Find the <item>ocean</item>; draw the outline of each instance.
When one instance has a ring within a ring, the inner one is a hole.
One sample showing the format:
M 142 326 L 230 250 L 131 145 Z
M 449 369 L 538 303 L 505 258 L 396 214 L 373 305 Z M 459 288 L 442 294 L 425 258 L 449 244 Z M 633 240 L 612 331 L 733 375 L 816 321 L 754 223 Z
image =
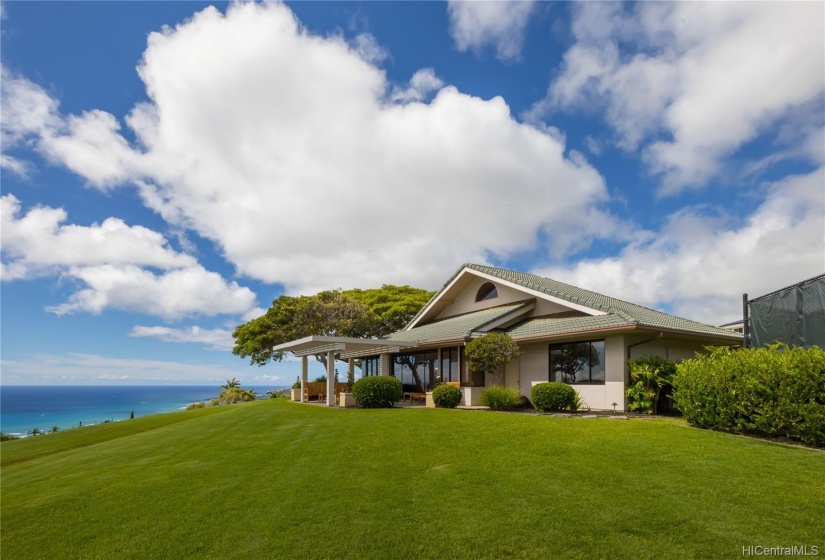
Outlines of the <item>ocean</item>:
M 55 425 L 62 430 L 83 425 L 128 419 L 133 412 L 135 417 L 185 409 L 190 403 L 215 398 L 220 390 L 217 386 L 1 386 L 0 391 L 0 431 L 6 434 L 25 435 L 35 427 L 47 433 Z M 263 397 L 267 391 L 280 388 L 253 386 L 257 394 Z

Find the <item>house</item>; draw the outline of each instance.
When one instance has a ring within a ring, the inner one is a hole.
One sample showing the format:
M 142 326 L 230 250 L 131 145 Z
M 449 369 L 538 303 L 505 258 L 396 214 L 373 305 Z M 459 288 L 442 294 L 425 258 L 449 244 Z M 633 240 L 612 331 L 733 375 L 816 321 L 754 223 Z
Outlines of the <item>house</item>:
M 709 345 L 741 346 L 742 335 L 729 330 L 681 318 L 540 276 L 475 264 L 464 264 L 419 312 L 405 328 L 383 339 L 363 339 L 313 336 L 276 346 L 275 350 L 290 351 L 303 358 L 303 379 L 306 383 L 307 356 L 324 352 L 328 354 L 329 380 L 333 377 L 332 358 L 347 360 L 352 370 L 355 359 L 360 359 L 362 376 L 393 375 L 402 381 L 407 391 L 423 391 L 432 387 L 435 380 L 460 382 L 464 405 L 478 404 L 482 390 L 494 382 L 493 376 L 472 372 L 467 368 L 463 353 L 467 341 L 490 332 L 507 332 L 521 347 L 523 355 L 504 366 L 503 382 L 529 397 L 533 385 L 540 382 L 558 381 L 572 384 L 589 406 L 596 409 L 625 409 L 625 388 L 629 381 L 627 360 L 647 355 L 657 355 L 676 361 L 692 357 Z M 327 404 L 334 403 L 332 395 L 327 394 Z
M 744 333 L 744 322 L 742 319 L 723 324 L 718 327 L 726 329 L 739 333 Z

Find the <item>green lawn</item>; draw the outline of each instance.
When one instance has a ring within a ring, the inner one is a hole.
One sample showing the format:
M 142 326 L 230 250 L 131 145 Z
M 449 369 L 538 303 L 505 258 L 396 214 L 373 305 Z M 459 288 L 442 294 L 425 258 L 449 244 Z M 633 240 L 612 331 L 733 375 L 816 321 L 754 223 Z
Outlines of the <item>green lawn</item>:
M 269 400 L 227 407 L 189 411 L 78 429 L 2 444 L 2 535 L 0 542 L 2 558 L 359 558 L 633 558 L 742 558 L 742 546 L 817 546 L 825 552 L 825 453 L 690 428 L 677 420 L 597 420 L 469 411 L 417 409 L 340 410 Z

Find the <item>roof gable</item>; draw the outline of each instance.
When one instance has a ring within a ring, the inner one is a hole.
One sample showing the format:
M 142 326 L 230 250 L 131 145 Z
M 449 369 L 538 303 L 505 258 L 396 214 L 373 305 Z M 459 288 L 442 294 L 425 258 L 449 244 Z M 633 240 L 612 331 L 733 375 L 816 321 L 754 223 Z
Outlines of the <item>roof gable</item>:
M 512 282 L 509 278 L 490 274 L 486 271 L 477 269 L 478 265 L 463 265 L 444 286 L 422 309 L 404 329 L 407 330 L 425 325 L 435 321 L 529 299 L 537 299 L 541 314 L 557 313 L 572 310 L 591 315 L 603 315 L 606 311 L 581 305 L 577 302 L 535 289 L 531 286 Z M 476 301 L 477 291 L 488 282 L 495 285 L 499 297 L 482 301 Z
M 700 334 L 729 339 L 733 342 L 742 338 L 739 334 L 728 330 L 678 317 L 541 276 L 476 264 L 465 264 L 457 271 L 437 294 L 422 309 L 404 329 L 408 330 L 428 324 L 444 313 L 464 291 L 471 290 L 479 277 L 521 292 L 527 297 L 534 297 L 538 300 L 548 301 L 567 309 L 579 311 L 589 316 L 608 316 L 602 320 L 590 321 L 574 320 L 561 323 L 540 318 L 528 319 L 529 323 L 513 329 L 513 335 L 545 333 L 555 335 L 560 327 L 580 327 L 588 325 L 613 326 L 623 325 Z

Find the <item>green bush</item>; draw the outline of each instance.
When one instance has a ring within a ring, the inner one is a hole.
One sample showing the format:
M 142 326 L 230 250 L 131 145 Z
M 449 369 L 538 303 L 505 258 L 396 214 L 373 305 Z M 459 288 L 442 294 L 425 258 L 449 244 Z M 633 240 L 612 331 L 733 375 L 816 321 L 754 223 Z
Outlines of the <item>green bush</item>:
M 724 348 L 709 349 L 710 354 L 679 363 L 673 381 L 675 402 L 687 421 L 693 426 L 772 436 L 786 436 L 819 445 L 825 445 L 825 351 L 818 348 L 805 349 L 774 345 L 770 347 L 732 350 Z
M 434 388 L 432 393 L 433 401 L 437 406 L 447 408 L 454 408 L 461 402 L 462 394 L 459 388 L 451 385 L 441 384 Z
M 513 410 L 522 406 L 522 399 L 518 389 L 500 385 L 494 385 L 484 390 L 480 396 L 480 400 L 483 405 L 488 407 L 492 410 Z
M 555 382 L 548 382 L 535 384 L 531 390 L 531 399 L 536 409 L 547 412 L 550 411 L 559 411 L 567 409 L 573 409 L 574 405 L 578 405 L 577 396 L 577 392 L 569 385 L 565 383 Z
M 403 390 L 401 381 L 394 377 L 386 376 L 373 376 L 371 377 L 364 377 L 355 382 L 352 389 L 352 396 L 358 405 L 365 408 L 391 408 L 395 403 L 401 401 Z
M 199 401 L 190 404 L 187 406 L 187 410 L 190 410 L 202 408 L 206 407 L 204 401 Z
M 628 361 L 631 383 L 625 393 L 628 398 L 628 407 L 631 411 L 644 412 L 648 414 L 657 413 L 658 404 L 662 389 L 671 383 L 676 371 L 676 362 L 657 356 L 652 355 Z
M 225 389 L 218 394 L 218 404 L 222 405 L 253 401 L 257 398 L 256 397 L 253 390 L 246 390 L 240 387 L 231 387 Z

